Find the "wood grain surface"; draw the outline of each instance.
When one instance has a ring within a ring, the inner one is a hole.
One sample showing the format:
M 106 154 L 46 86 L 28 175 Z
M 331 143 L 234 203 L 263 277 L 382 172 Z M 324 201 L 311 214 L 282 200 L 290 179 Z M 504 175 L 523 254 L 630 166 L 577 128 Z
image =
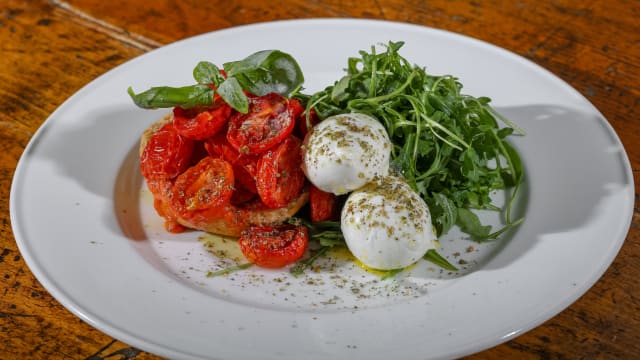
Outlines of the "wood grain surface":
M 66 310 L 42 287 L 29 270 L 17 248 L 10 223 L 9 196 L 13 173 L 26 144 L 49 114 L 82 86 L 121 63 L 152 49 L 192 35 L 244 24 L 284 19 L 323 17 L 377 18 L 419 24 L 448 30 L 490 42 L 523 56 L 546 68 L 573 86 L 599 109 L 617 132 L 629 155 L 636 184 L 635 210 L 629 234 L 617 258 L 596 285 L 570 307 L 542 325 L 504 344 L 469 357 L 475 359 L 640 359 L 640 211 L 637 197 L 640 166 L 640 2 L 631 0 L 511 1 L 326 0 L 298 0 L 282 2 L 214 0 L 204 1 L 159 0 L 154 2 L 117 0 L 1 0 L 0 8 L 0 359 L 158 359 L 154 355 L 143 352 L 96 330 Z

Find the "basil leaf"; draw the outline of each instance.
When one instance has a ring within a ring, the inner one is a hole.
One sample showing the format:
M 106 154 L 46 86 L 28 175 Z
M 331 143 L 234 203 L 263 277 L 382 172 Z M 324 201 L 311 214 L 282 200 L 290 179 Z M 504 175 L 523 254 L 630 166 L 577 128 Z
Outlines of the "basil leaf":
M 196 81 L 200 84 L 212 84 L 219 85 L 225 79 L 220 73 L 219 68 L 214 64 L 210 62 L 204 61 L 200 61 L 196 66 L 193 71 L 193 76 Z
M 136 95 L 131 87 L 128 88 L 128 93 L 136 105 L 142 108 L 147 109 L 165 108 L 179 106 L 185 108 L 190 108 L 198 106 L 207 106 L 213 104 L 213 90 L 207 85 L 198 84 L 196 85 L 181 87 L 153 87 Z
M 240 84 L 235 77 L 230 77 L 223 81 L 220 85 L 217 92 L 223 100 L 233 108 L 238 111 L 244 114 L 248 113 L 248 99 L 244 93 Z
M 289 54 L 276 50 L 265 50 L 253 54 L 240 61 L 225 63 L 223 66 L 229 78 L 236 78 L 242 88 L 257 96 L 261 96 L 271 93 L 276 93 L 288 97 L 294 92 L 299 89 L 304 81 L 304 77 L 300 68 L 296 61 Z

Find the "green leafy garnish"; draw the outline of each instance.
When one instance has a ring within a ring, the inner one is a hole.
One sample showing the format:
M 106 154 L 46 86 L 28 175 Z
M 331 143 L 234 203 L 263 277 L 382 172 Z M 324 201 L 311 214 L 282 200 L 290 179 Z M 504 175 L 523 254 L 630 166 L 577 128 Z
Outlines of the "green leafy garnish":
M 327 246 L 323 246 L 318 249 L 309 257 L 305 259 L 298 261 L 294 266 L 290 268 L 290 273 L 295 276 L 303 275 L 304 271 L 312 267 L 313 263 L 319 258 L 325 255 L 325 253 L 331 248 Z
M 288 97 L 300 90 L 304 80 L 303 74 L 298 64 L 292 56 L 278 50 L 263 50 L 255 53 L 239 61 L 225 63 L 223 67 L 226 74 L 226 79 L 221 73 L 220 69 L 213 63 L 202 61 L 197 64 L 193 71 L 193 76 L 198 84 L 184 87 L 154 87 L 137 95 L 130 86 L 128 92 L 135 104 L 142 108 L 149 109 L 175 107 L 189 108 L 213 105 L 215 91 L 234 109 L 242 113 L 248 113 L 248 99 L 245 91 L 260 97 L 269 93 L 275 93 Z
M 130 86 L 127 91 L 136 105 L 142 108 L 148 109 L 163 108 L 179 106 L 184 108 L 188 108 L 205 105 L 211 105 L 213 102 L 213 92 L 211 88 L 205 85 L 198 84 L 189 86 L 175 88 L 169 87 L 154 87 L 136 95 Z
M 243 263 L 216 271 L 209 271 L 206 273 L 206 277 L 213 277 L 220 276 L 237 271 L 246 269 L 254 265 L 253 263 Z
M 311 222 L 305 219 L 296 217 L 289 218 L 289 223 L 296 225 L 305 225 L 309 230 L 309 239 L 317 241 L 320 247 L 314 251 L 310 257 L 299 261 L 290 269 L 290 273 L 295 276 L 298 276 L 303 274 L 305 270 L 311 268 L 314 262 L 321 257 L 324 256 L 329 249 L 338 246 L 346 246 L 345 240 L 340 227 L 340 222 L 336 221 Z
M 522 163 L 518 153 L 508 142 L 508 137 L 515 134 L 524 135 L 523 131 L 490 107 L 490 99 L 485 97 L 473 97 L 462 93 L 462 84 L 451 75 L 437 76 L 428 74 L 425 69 L 411 64 L 398 53 L 404 42 L 390 42 L 384 46 L 387 50 L 378 54 L 373 46 L 370 52 L 360 51 L 359 56 L 348 59 L 347 74 L 333 85 L 304 99 L 308 109 L 313 107 L 321 119 L 341 113 L 355 112 L 366 113 L 378 119 L 386 128 L 393 144 L 391 167 L 405 178 L 408 183 L 429 205 L 437 235 L 442 236 L 455 224 L 477 241 L 491 240 L 520 223 L 523 219 L 511 220 L 511 206 L 524 177 Z M 474 210 L 504 210 L 506 226 L 492 233 L 490 226 L 482 225 Z M 491 195 L 495 190 L 512 188 L 511 197 L 502 209 L 492 204 Z
M 294 92 L 299 90 L 304 80 L 303 74 L 298 64 L 292 56 L 278 50 L 267 50 L 257 52 L 240 61 L 225 63 L 224 68 L 229 78 L 236 78 L 238 82 L 242 85 L 242 88 L 257 96 L 261 96 L 271 93 L 277 93 L 284 96 L 289 96 Z
M 435 250 L 433 249 L 429 249 L 423 258 L 447 270 L 456 271 L 458 270 L 455 266 L 451 264 L 448 260 L 441 255 Z

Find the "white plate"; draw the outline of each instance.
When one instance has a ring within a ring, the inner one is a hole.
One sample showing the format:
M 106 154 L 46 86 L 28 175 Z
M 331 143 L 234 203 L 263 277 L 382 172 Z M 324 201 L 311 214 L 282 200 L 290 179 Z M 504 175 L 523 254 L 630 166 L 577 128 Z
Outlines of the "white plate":
M 123 341 L 150 352 L 172 358 L 262 359 L 341 358 L 374 360 L 398 357 L 405 359 L 448 358 L 476 352 L 508 340 L 554 316 L 588 290 L 611 263 L 624 240 L 630 224 L 634 193 L 632 173 L 623 146 L 603 116 L 581 95 L 549 72 L 514 54 L 482 42 L 443 31 L 406 24 L 361 20 L 320 19 L 259 24 L 214 32 L 172 44 L 139 57 L 103 75 L 75 94 L 50 116 L 27 147 L 17 169 L 11 191 L 11 219 L 17 243 L 29 267 L 47 290 L 71 311 L 91 325 Z M 396 279 L 382 281 L 338 258 L 332 268 L 294 279 L 285 271 L 267 271 L 254 268 L 225 277 L 206 278 L 206 273 L 224 266 L 224 261 L 203 250 L 196 232 L 174 235 L 164 233 L 160 219 L 155 215 L 138 170 L 137 147 L 140 132 L 165 112 L 137 110 L 124 90 L 131 85 L 138 91 L 157 85 L 185 85 L 191 83 L 191 71 L 197 62 L 205 59 L 220 64 L 263 49 L 280 49 L 295 56 L 306 74 L 306 92 L 318 90 L 339 78 L 349 56 L 388 40 L 407 42 L 401 54 L 435 74 L 458 75 L 468 94 L 491 97 L 496 108 L 525 129 L 528 135 L 512 141 L 522 155 L 526 170 L 526 184 L 517 211 L 526 216 L 526 222 L 503 241 L 480 247 L 453 232 L 442 241 L 451 262 L 467 261 L 460 274 L 448 274 L 424 263 Z

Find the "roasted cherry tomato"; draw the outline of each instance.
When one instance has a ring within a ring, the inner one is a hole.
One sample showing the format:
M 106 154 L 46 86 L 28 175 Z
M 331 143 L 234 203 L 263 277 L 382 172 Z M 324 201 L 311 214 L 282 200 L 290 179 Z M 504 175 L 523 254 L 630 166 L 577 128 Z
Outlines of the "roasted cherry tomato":
M 236 176 L 236 181 L 242 184 L 246 189 L 248 191 L 254 194 L 257 194 L 256 178 L 257 172 L 258 163 L 260 158 L 256 156 L 241 156 L 235 164 L 233 164 L 234 173 Z
M 296 99 L 290 99 L 289 106 L 293 115 L 296 120 L 296 124 L 294 130 L 294 134 L 300 137 L 300 138 L 304 138 L 309 131 L 313 126 L 319 122 L 319 119 L 315 110 L 316 109 L 311 109 L 309 113 L 309 119 L 307 119 L 307 115 L 304 111 L 305 109 L 300 102 Z
M 236 180 L 235 186 L 235 190 L 232 196 L 230 201 L 232 205 L 239 206 L 245 205 L 252 200 L 257 197 L 257 193 L 246 188 L 247 187 L 240 182 Z
M 195 140 L 202 140 L 214 135 L 226 126 L 232 110 L 230 106 L 221 99 L 213 103 L 217 104 L 211 107 L 202 108 L 184 109 L 180 107 L 176 107 L 172 110 L 174 115 L 173 120 L 174 126 L 181 135 L 187 138 Z
M 288 106 L 292 116 L 294 119 L 298 119 L 303 113 L 305 109 L 302 105 L 299 100 L 292 98 L 289 101 Z
M 260 154 L 274 147 L 291 134 L 295 125 L 294 111 L 295 105 L 290 105 L 290 101 L 284 97 L 274 93 L 258 97 L 249 97 L 249 110 L 247 114 L 237 113 L 231 116 L 227 136 L 228 141 L 242 154 Z
M 205 140 L 205 148 L 210 155 L 214 157 L 222 158 L 231 163 L 235 163 L 238 159 L 240 157 L 240 153 L 229 143 L 226 137 L 226 134 L 221 132 Z
M 307 119 L 307 115 L 303 113 L 299 116 L 298 121 L 297 130 L 301 138 L 304 138 L 311 129 L 315 125 L 320 122 L 320 120 L 316 113 L 315 109 L 311 109 L 309 115 L 309 119 Z
M 325 192 L 310 184 L 309 193 L 310 217 L 312 222 L 326 221 L 335 219 L 337 215 L 337 205 L 336 197 L 333 193 Z
M 208 139 L 205 144 L 208 153 L 212 156 L 222 158 L 232 164 L 236 181 L 243 185 L 247 191 L 256 194 L 257 192 L 255 180 L 259 155 L 250 155 L 242 154 L 239 152 L 231 145 L 223 134 L 219 134 Z
M 193 141 L 185 138 L 179 134 L 171 123 L 167 123 L 159 128 L 149 139 L 140 157 L 140 163 L 142 175 L 148 180 L 165 179 L 171 179 L 177 176 L 189 167 L 191 157 L 194 147 Z
M 262 267 L 271 268 L 279 268 L 292 263 L 296 261 L 302 257 L 307 249 L 308 239 L 308 229 L 304 226 L 282 225 L 277 227 L 271 226 L 266 226 L 252 227 L 242 232 L 239 243 L 242 252 L 248 261 Z
M 279 208 L 284 206 L 299 195 L 305 183 L 305 176 L 301 166 L 302 162 L 301 149 L 301 141 L 293 135 L 287 138 L 274 149 L 267 152 L 263 155 L 258 163 L 256 178 L 256 187 L 259 195 L 265 205 L 272 208 Z
M 193 211 L 202 210 L 219 207 L 229 202 L 234 190 L 234 176 L 231 164 L 219 158 L 206 157 L 177 177 L 173 186 L 171 199 L 174 210 L 181 214 L 187 214 Z

